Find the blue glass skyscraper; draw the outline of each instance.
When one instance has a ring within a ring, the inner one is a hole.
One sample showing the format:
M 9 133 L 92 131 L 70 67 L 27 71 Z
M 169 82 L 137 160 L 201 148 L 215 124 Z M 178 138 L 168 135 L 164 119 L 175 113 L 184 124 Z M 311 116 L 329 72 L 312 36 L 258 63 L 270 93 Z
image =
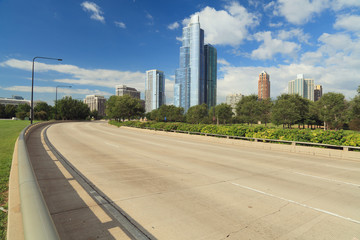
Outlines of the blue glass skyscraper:
M 175 74 L 174 97 L 174 106 L 183 107 L 186 112 L 192 106 L 205 103 L 205 90 L 206 84 L 205 80 L 204 41 L 204 31 L 200 28 L 199 15 L 194 15 L 191 19 L 187 27 L 183 27 L 182 45 L 180 48 L 180 65 Z

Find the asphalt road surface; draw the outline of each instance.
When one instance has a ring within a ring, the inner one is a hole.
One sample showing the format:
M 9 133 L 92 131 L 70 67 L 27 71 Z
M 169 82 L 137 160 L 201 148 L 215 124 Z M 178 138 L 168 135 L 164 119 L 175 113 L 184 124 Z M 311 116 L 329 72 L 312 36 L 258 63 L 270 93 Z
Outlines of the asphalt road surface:
M 360 161 L 333 159 L 290 153 L 262 150 L 233 145 L 229 139 L 219 143 L 209 141 L 210 137 L 125 128 L 117 128 L 102 122 L 75 122 L 51 125 L 47 130 L 47 138 L 57 150 L 90 185 L 94 185 L 101 197 L 107 200 L 116 210 L 107 208 L 105 216 L 97 218 L 105 230 L 117 232 L 113 229 L 119 228 L 117 234 L 112 235 L 114 239 L 136 238 L 131 229 L 117 222 L 116 211 L 120 212 L 149 238 L 158 239 L 326 239 L 339 239 L 360 240 Z M 63 201 L 58 193 L 51 199 L 50 195 L 45 193 L 49 207 L 59 231 L 67 226 L 75 224 L 75 228 L 81 226 L 85 232 L 94 232 L 97 227 L 86 226 L 86 217 L 79 213 L 61 220 L 55 217 L 66 214 L 50 200 L 58 203 Z M 48 180 L 40 183 L 43 189 L 55 189 Z M 77 180 L 77 176 L 67 176 L 67 182 Z M 82 187 L 73 187 L 79 190 L 77 195 L 84 195 Z M 93 202 L 90 209 L 100 204 Z M 95 236 L 79 235 L 89 239 Z M 94 210 L 94 216 L 101 216 Z M 80 210 L 84 207 L 77 207 L 76 211 Z M 113 215 L 106 213 L 114 211 Z M 107 221 L 112 223 L 107 226 Z

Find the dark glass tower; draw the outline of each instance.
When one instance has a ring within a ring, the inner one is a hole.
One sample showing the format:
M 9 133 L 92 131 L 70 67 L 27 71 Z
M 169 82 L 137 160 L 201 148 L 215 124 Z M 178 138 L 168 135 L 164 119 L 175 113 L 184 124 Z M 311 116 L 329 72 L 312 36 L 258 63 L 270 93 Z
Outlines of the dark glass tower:
M 204 47 L 205 59 L 205 93 L 204 91 L 205 98 L 204 102 L 208 104 L 208 109 L 213 106 L 216 106 L 217 96 L 217 50 L 212 45 L 208 44 L 207 43 Z

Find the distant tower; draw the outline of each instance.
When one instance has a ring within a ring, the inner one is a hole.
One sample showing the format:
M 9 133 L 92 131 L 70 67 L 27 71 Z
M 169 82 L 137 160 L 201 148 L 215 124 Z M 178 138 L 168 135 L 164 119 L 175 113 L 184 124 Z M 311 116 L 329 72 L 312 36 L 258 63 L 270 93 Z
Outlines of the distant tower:
M 212 45 L 208 44 L 207 43 L 204 47 L 205 59 L 205 93 L 205 103 L 207 103 L 209 109 L 214 106 L 216 106 L 217 98 L 217 50 Z
M 316 85 L 314 91 L 314 101 L 316 101 L 320 100 L 320 99 L 322 96 L 322 85 Z
M 105 108 L 106 98 L 105 100 L 104 96 L 94 95 L 87 95 L 85 99 L 84 98 L 84 103 L 88 105 L 90 109 L 90 111 L 92 111 L 96 110 L 100 116 L 105 116 Z
M 296 79 L 295 80 L 291 80 L 288 84 L 288 93 L 291 94 L 297 94 L 302 97 L 312 101 L 314 101 L 314 80 L 312 79 L 305 79 L 303 74 L 298 74 Z
M 193 106 L 201 104 L 205 102 L 205 84 L 204 77 L 205 79 L 204 62 L 204 31 L 200 28 L 199 15 L 193 15 L 187 27 L 183 27 L 182 45 L 180 48 L 180 65 L 175 73 L 174 96 L 174 105 L 178 107 L 183 107 L 186 113 L 191 106 Z
M 134 88 L 130 87 L 128 87 L 125 85 L 116 85 L 116 96 L 120 96 L 129 95 L 133 98 L 140 99 L 140 95 L 141 95 L 140 91 L 138 91 Z
M 263 72 L 259 74 L 258 87 L 258 99 L 266 99 L 270 98 L 270 80 L 269 82 L 270 76 L 264 70 Z
M 241 100 L 243 96 L 240 92 L 239 94 L 230 94 L 226 96 L 226 104 L 230 105 L 232 108 L 233 113 L 236 114 L 236 106 L 239 101 L 241 101 Z
M 158 109 L 161 105 L 165 104 L 165 77 L 163 72 L 155 69 L 156 70 L 150 70 L 146 72 L 145 91 L 145 108 L 146 112 L 150 112 L 155 109 Z

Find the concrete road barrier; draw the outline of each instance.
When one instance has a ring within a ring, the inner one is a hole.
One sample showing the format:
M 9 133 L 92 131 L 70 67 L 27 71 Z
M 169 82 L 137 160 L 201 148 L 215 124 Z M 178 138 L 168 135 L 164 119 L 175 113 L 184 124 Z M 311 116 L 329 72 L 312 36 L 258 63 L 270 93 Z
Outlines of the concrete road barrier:
M 46 123 L 35 124 L 27 127 L 20 133 L 17 144 L 17 157 L 15 153 L 14 155 L 17 159 L 18 165 L 18 185 L 20 196 L 20 204 L 24 236 L 23 239 L 46 240 L 52 240 L 59 239 L 59 236 L 48 210 L 40 189 L 35 175 L 30 161 L 26 144 L 27 136 L 35 129 L 46 124 L 52 124 L 48 122 Z M 8 230 L 9 229 L 8 236 L 14 236 L 9 232 L 13 231 L 11 224 L 18 224 L 14 222 L 9 222 Z

